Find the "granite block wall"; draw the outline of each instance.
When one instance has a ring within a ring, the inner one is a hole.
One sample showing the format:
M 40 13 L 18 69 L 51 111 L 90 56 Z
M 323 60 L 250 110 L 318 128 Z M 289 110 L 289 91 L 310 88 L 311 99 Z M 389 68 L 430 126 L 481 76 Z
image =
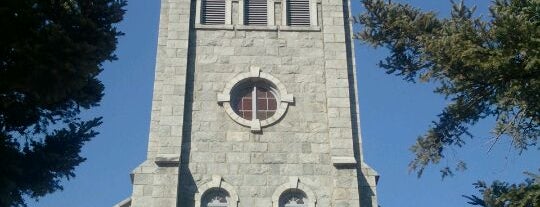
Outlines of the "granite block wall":
M 181 0 L 162 0 L 155 82 L 147 160 L 133 171 L 133 193 L 130 200 L 119 206 L 154 207 L 191 207 L 198 205 L 204 190 L 216 185 L 225 188 L 235 200 L 234 207 L 277 207 L 276 199 L 285 189 L 296 188 L 305 191 L 310 201 L 309 207 L 377 207 L 375 188 L 377 174 L 363 162 L 359 129 L 354 57 L 350 36 L 349 2 L 340 0 L 324 0 L 316 2 L 317 25 L 304 28 L 292 28 L 281 23 L 281 0 L 269 1 L 276 4 L 276 24 L 268 26 L 223 25 L 219 26 L 198 25 L 195 21 L 196 10 L 195 1 Z M 223 92 L 226 84 L 238 74 L 249 72 L 254 66 L 278 79 L 294 97 L 294 101 L 280 121 L 255 133 L 233 121 L 217 101 L 217 94 Z M 232 0 L 232 23 L 238 22 L 238 1 Z

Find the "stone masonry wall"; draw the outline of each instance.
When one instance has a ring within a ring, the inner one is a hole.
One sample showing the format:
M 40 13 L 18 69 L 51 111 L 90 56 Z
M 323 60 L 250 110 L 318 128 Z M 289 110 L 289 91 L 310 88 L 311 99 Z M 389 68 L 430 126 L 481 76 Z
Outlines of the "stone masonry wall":
M 159 157 L 173 159 L 180 156 L 180 150 L 182 139 L 183 118 L 188 54 L 189 30 L 191 2 L 183 0 L 162 0 L 161 5 L 157 56 L 153 98 L 147 160 L 134 170 L 132 174 L 133 190 L 130 207 L 175 207 L 177 202 L 178 170 L 177 165 L 167 166 L 158 166 L 155 161 Z
M 279 30 L 275 27 L 261 28 L 193 28 L 194 4 L 187 0 L 162 0 L 157 60 L 148 154 L 148 160 L 133 171 L 133 193 L 130 206 L 143 207 L 194 207 L 196 193 L 201 195 L 200 188 L 218 176 L 235 190 L 239 199 L 238 207 L 271 207 L 276 190 L 294 178 L 298 178 L 302 185 L 315 193 L 317 198 L 317 207 L 377 207 L 375 193 L 375 172 L 362 162 L 357 113 L 353 54 L 347 28 L 348 0 L 321 0 L 319 8 L 319 27 L 305 30 Z M 223 92 L 226 83 L 238 74 L 247 72 L 254 66 L 280 80 L 290 94 L 294 94 L 295 100 L 282 119 L 272 126 L 264 127 L 262 133 L 252 133 L 249 128 L 235 123 L 217 102 L 217 94 Z M 333 157 L 355 157 L 359 164 L 335 167 Z
M 292 32 L 256 31 L 197 30 L 197 44 L 191 144 L 189 168 L 193 178 L 192 184 L 199 186 L 212 179 L 212 175 L 220 175 L 227 182 L 236 187 L 240 198 L 239 206 L 271 206 L 271 197 L 276 187 L 287 182 L 290 176 L 298 176 L 302 182 L 311 183 L 313 187 L 324 186 L 329 187 L 315 189 L 320 198 L 331 198 L 332 192 L 334 168 L 331 161 L 328 132 L 324 59 L 324 49 L 322 32 Z M 281 81 L 290 93 L 295 94 L 295 104 L 291 106 L 283 119 L 273 126 L 264 128 L 261 134 L 251 133 L 249 129 L 234 122 L 217 103 L 215 95 L 223 91 L 227 82 L 235 76 L 249 71 L 250 66 L 260 67 L 262 71 L 271 74 Z M 320 199 L 321 206 L 329 206 L 330 199 Z M 196 186 L 180 186 L 188 188 L 183 192 L 193 192 Z M 190 199 L 189 195 L 183 202 L 188 203 Z

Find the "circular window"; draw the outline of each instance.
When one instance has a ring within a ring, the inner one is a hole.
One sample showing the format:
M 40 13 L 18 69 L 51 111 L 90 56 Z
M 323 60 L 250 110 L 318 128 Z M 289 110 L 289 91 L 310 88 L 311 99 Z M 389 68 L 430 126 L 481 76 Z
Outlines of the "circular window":
M 252 131 L 260 131 L 262 127 L 268 126 L 278 121 L 285 113 L 289 104 L 294 101 L 292 94 L 288 94 L 284 86 L 274 77 L 266 73 L 261 72 L 257 69 L 252 69 L 252 72 L 240 74 L 228 83 L 223 93 L 218 94 L 218 103 L 223 105 L 228 115 L 236 122 L 242 125 L 250 127 Z
M 276 113 L 277 107 L 277 102 L 276 95 L 269 89 L 262 84 L 251 84 L 246 87 L 243 87 L 233 98 L 232 106 L 236 114 L 241 117 L 247 120 L 259 119 L 260 120 L 265 120 L 271 117 Z

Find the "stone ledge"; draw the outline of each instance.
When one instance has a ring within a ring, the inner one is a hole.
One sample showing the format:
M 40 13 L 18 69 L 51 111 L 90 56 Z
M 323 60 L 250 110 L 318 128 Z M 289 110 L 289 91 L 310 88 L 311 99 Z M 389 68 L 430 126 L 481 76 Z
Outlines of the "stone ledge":
M 131 197 L 129 197 L 124 200 L 113 206 L 114 207 L 130 207 L 131 205 Z
M 211 25 L 199 24 L 195 24 L 195 29 L 213 30 L 233 30 L 234 28 L 234 26 L 232 25 Z
M 158 155 L 155 159 L 154 163 L 155 162 L 158 166 L 177 166 L 179 165 L 180 157 L 177 155 Z
M 353 157 L 341 157 L 333 156 L 331 159 L 334 166 L 347 166 L 356 165 L 357 163 L 355 158 Z
M 310 32 L 317 32 L 321 31 L 321 27 L 319 26 L 305 26 L 301 27 L 287 26 L 280 26 L 279 29 L 281 31 L 294 31 L 301 32 L 299 31 Z
M 361 168 L 362 172 L 365 176 L 372 177 L 374 177 L 374 180 L 375 182 L 373 186 L 376 186 L 379 180 L 380 176 L 377 171 L 376 171 L 371 167 L 365 163 L 363 161 L 361 164 Z
M 221 25 L 214 25 L 196 24 L 194 29 L 205 30 L 227 30 L 250 31 L 266 31 L 297 32 L 321 32 L 321 26 L 289 26 L 263 25 L 259 26 L 247 25 L 229 25 L 225 24 Z

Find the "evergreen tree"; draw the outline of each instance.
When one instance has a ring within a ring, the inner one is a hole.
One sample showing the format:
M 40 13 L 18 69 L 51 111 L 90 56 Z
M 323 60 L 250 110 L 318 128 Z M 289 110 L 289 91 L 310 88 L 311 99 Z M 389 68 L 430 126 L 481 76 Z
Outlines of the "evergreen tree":
M 0 8 L 0 77 L 0 206 L 26 206 L 23 197 L 38 198 L 61 189 L 60 180 L 75 177 L 74 168 L 86 159 L 79 155 L 83 144 L 98 134 L 94 129 L 101 124 L 101 117 L 86 120 L 80 119 L 80 111 L 97 106 L 103 95 L 104 85 L 96 78 L 102 70 L 102 62 L 115 60 L 114 52 L 116 48 L 118 36 L 122 35 L 114 25 L 122 20 L 124 13 L 125 0 L 1 0 Z
M 436 93 L 442 94 L 451 101 L 439 115 L 424 135 L 418 137 L 416 144 L 410 148 L 416 157 L 409 164 L 410 170 L 416 172 L 419 177 L 427 166 L 440 163 L 445 157 L 446 149 L 455 146 L 460 147 L 464 145 L 466 137 L 473 137 L 467 129 L 482 119 L 493 117 L 496 121 L 493 131 L 493 143 L 504 138 L 510 138 L 513 146 L 520 152 L 527 149 L 538 150 L 537 145 L 540 129 L 540 0 L 493 0 L 490 9 L 490 16 L 485 18 L 474 17 L 475 8 L 468 7 L 462 2 L 452 2 L 453 7 L 449 18 L 440 18 L 433 12 L 425 12 L 409 5 L 380 0 L 361 0 L 366 10 L 354 19 L 363 28 L 354 36 L 374 47 L 386 47 L 391 53 L 378 65 L 390 74 L 396 74 L 411 82 L 421 81 L 437 83 Z M 500 205 L 485 204 L 488 206 L 540 206 L 538 183 L 528 182 L 518 185 L 511 185 L 498 181 L 489 186 L 484 183 L 477 184 L 484 194 L 502 198 L 503 194 L 492 194 L 500 189 L 506 189 L 514 195 L 536 195 L 534 204 L 515 205 L 511 202 Z M 465 164 L 461 162 L 454 166 L 441 169 L 443 176 L 451 175 L 455 169 L 460 170 L 465 169 Z
M 471 201 L 467 202 L 473 205 L 485 207 L 535 207 L 540 206 L 540 175 L 536 175 L 531 173 L 526 173 L 531 177 L 519 184 L 511 184 L 499 181 L 494 181 L 489 187 L 484 181 L 479 181 L 473 185 L 481 192 L 482 197 L 474 196 L 476 195 L 468 196 L 463 196 Z

